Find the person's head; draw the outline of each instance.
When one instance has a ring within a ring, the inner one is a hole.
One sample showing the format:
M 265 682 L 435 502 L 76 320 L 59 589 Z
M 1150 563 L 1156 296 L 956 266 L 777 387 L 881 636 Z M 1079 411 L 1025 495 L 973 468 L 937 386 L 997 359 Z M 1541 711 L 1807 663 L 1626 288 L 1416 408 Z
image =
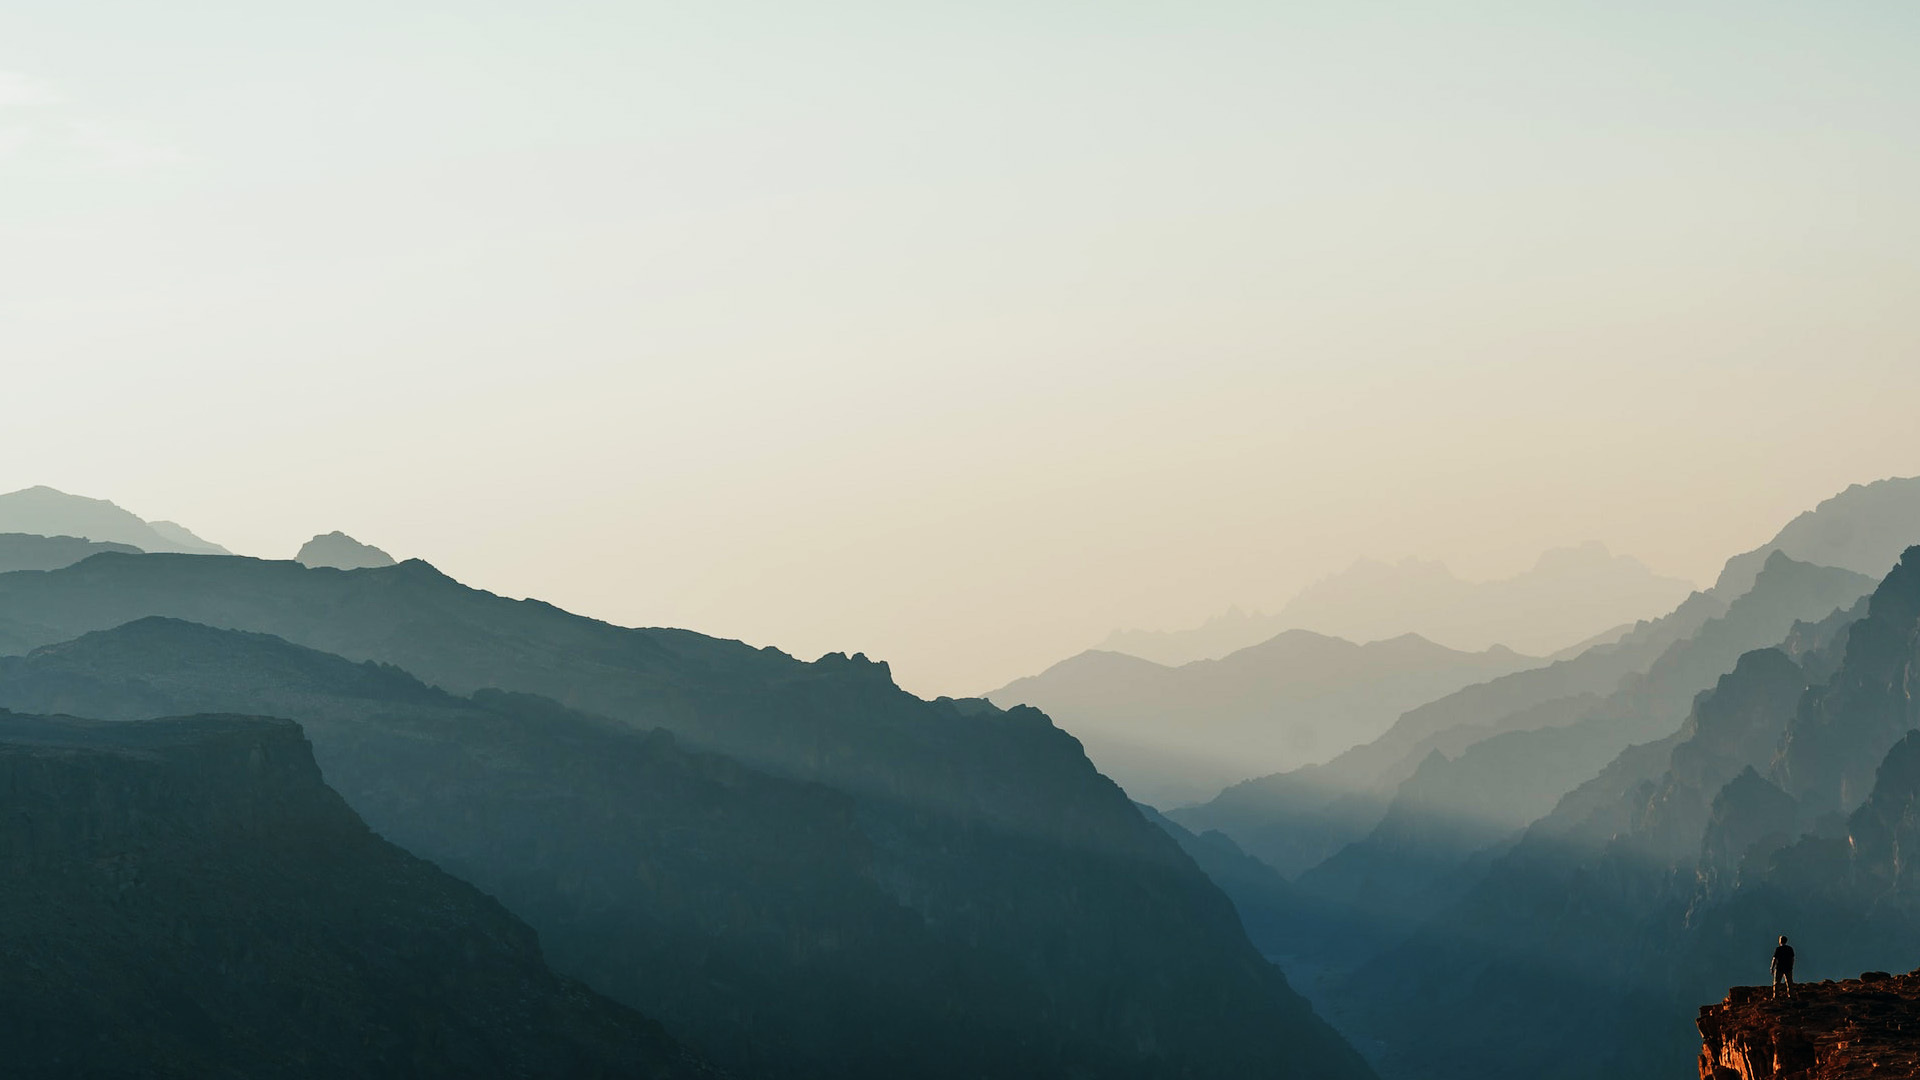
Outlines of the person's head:
M 1781 935 L 1778 940 L 1780 945 L 1784 945 L 1788 943 L 1788 939 L 1786 935 Z

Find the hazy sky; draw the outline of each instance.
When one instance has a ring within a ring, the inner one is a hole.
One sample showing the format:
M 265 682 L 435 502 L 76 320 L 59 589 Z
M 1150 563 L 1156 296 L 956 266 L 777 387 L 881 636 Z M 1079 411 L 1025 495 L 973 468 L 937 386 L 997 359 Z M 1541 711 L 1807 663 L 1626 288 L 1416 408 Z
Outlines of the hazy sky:
M 1594 538 L 1696 582 L 1847 482 L 1920 473 L 1920 63 L 1920 7 L 1909 3 L 892 3 L 114 2 L 12 0 L 0 9 L 0 491 L 41 482 L 180 521 L 241 553 L 285 557 L 314 532 L 338 528 L 479 585 L 626 623 L 682 625 L 798 653 L 867 650 L 918 692 L 980 692 L 1091 644 L 1115 626 L 1180 627 L 1233 603 L 1268 607 L 1357 557 L 1432 556 L 1475 578 L 1518 572 L 1544 548 Z

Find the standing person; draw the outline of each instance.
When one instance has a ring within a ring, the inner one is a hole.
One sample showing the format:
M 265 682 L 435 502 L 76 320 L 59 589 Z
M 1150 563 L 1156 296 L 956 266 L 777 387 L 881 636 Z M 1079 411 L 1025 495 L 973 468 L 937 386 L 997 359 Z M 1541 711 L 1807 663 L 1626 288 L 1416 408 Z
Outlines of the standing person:
M 1773 997 L 1779 997 L 1781 983 L 1785 984 L 1788 996 L 1792 996 L 1793 970 L 1795 954 L 1785 935 L 1780 935 L 1778 945 L 1773 952 L 1771 966 L 1773 981 Z

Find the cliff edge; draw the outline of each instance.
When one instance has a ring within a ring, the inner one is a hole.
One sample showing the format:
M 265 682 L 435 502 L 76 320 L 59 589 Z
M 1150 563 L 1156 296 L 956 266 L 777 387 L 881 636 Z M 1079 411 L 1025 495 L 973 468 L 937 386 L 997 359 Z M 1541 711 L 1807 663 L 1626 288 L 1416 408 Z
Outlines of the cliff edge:
M 1701 1080 L 1840 1080 L 1920 1077 L 1920 969 L 1903 976 L 1867 971 L 1859 980 L 1829 981 L 1798 985 L 1791 997 L 1773 998 L 1768 987 L 1733 987 L 1722 1004 L 1702 1006 L 1697 1023 L 1704 1044 L 1698 1061 Z

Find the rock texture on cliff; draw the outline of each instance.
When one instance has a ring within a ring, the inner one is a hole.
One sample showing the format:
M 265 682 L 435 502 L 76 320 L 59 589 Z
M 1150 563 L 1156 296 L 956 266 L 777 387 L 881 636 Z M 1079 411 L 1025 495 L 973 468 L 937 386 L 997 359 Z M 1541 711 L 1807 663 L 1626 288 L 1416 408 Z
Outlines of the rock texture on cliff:
M 1768 987 L 1735 987 L 1721 1004 L 1702 1006 L 1697 1023 L 1703 1041 L 1698 1063 L 1700 1080 L 1876 1080 L 1920 1077 L 1920 970 L 1900 977 L 1880 972 L 1864 973 L 1861 979 L 1799 985 L 1790 997 L 1775 998 Z
M 683 1054 L 657 1024 L 548 970 L 532 930 L 478 890 L 377 837 L 324 783 L 299 726 L 285 720 L 203 715 L 127 724 L 0 713 L 0 1058 L 9 1077 L 690 1077 L 710 1074 Z

